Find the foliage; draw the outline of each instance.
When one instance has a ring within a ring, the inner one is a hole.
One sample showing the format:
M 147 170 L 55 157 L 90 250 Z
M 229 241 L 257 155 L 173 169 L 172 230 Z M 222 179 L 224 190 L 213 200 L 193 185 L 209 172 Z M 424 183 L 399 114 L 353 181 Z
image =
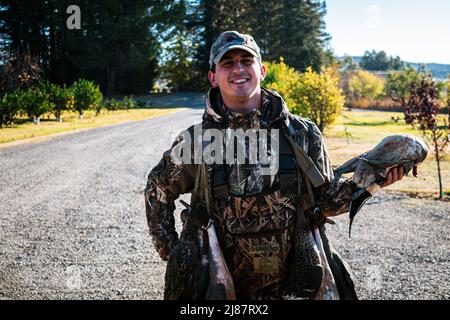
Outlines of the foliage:
M 137 108 L 137 104 L 136 100 L 134 100 L 133 96 L 127 97 L 129 96 L 125 96 L 122 102 L 123 108 L 124 109 L 126 110 L 133 109 Z
M 71 110 L 74 105 L 74 96 L 70 89 L 65 86 L 61 87 L 55 84 L 46 81 L 40 83 L 39 87 L 47 93 L 49 101 L 54 104 L 53 110 L 52 111 L 57 119 L 57 120 L 61 121 L 61 115 L 62 111 L 67 110 Z
M 80 79 L 73 83 L 70 89 L 72 91 L 74 98 L 74 109 L 78 112 L 81 118 L 86 109 L 96 109 L 97 105 L 101 103 L 103 97 L 98 85 L 94 84 L 94 82 L 88 81 L 84 79 Z
M 450 76 L 449 74 L 449 78 L 445 83 L 445 89 L 444 89 L 446 92 L 446 106 L 450 107 Z
M 0 100 L 0 128 L 13 123 L 17 114 L 21 108 L 21 96 L 16 92 L 11 92 L 4 95 Z
M 352 57 L 348 55 L 344 55 L 344 56 L 343 60 L 340 63 L 341 67 L 344 72 L 349 71 L 355 70 L 359 69 L 359 65 L 353 61 Z
M 411 68 L 408 68 L 403 70 L 390 73 L 388 76 L 385 86 L 385 91 L 386 95 L 390 97 L 393 101 L 401 103 L 404 108 L 407 105 L 409 100 L 411 91 L 410 92 L 411 85 L 420 83 L 421 76 L 419 72 Z
M 264 62 L 266 67 L 267 73 L 262 85 L 269 89 L 277 91 L 283 98 L 288 106 L 293 106 L 298 105 L 299 101 L 296 100 L 293 92 L 295 84 L 299 82 L 302 74 L 286 64 L 283 57 L 280 57 L 280 63 L 272 62 Z
M 48 92 L 39 87 L 29 88 L 29 89 L 17 92 L 19 98 L 22 105 L 22 110 L 29 118 L 34 120 L 36 124 L 40 124 L 40 117 L 44 114 L 51 111 L 54 108 L 55 104 L 50 101 Z
M 7 92 L 11 92 L 17 89 L 25 89 L 37 84 L 42 75 L 42 70 L 35 56 L 31 56 L 28 52 L 20 53 L 18 51 L 14 51 L 7 53 L 0 49 L 0 97 Z
M 402 70 L 405 66 L 404 62 L 398 56 L 394 57 L 390 56 L 388 57 L 385 51 L 378 51 L 372 50 L 372 52 L 366 51 L 359 64 L 362 69 L 373 71 Z
M 309 68 L 303 73 L 298 72 L 286 65 L 282 58 L 279 64 L 273 63 L 267 63 L 268 75 L 263 84 L 269 88 L 279 92 L 285 100 L 291 112 L 309 118 L 317 124 L 318 128 L 322 131 L 335 120 L 336 116 L 343 108 L 345 100 L 342 89 L 339 86 L 339 77 L 336 71 L 330 68 L 322 68 L 321 73 L 317 73 Z
M 381 96 L 383 92 L 384 86 L 384 81 L 380 78 L 376 76 L 369 72 L 360 70 L 362 71 L 358 71 L 351 76 L 349 80 L 349 92 L 352 97 L 357 99 L 366 98 L 371 99 L 375 99 Z
M 113 98 L 109 99 L 105 99 L 103 103 L 104 108 L 109 111 L 116 111 L 121 109 L 121 105 L 120 102 Z
M 421 131 L 423 136 L 433 143 L 436 162 L 437 162 L 439 181 L 439 197 L 442 198 L 443 194 L 442 181 L 440 165 L 441 156 L 445 153 L 450 142 L 449 137 L 449 125 L 445 120 L 443 125 L 439 125 L 438 117 L 440 108 L 439 101 L 439 93 L 436 85 L 430 77 L 425 75 L 421 77 L 420 85 L 412 84 L 410 93 L 411 97 L 404 111 L 406 123 L 410 124 L 416 129 Z
M 2 0 L 0 6 L 0 47 L 4 47 L 9 53 L 16 50 L 21 53 L 29 51 L 30 55 L 37 58 L 44 70 L 46 79 L 59 84 L 70 83 L 79 78 L 94 80 L 106 92 L 111 95 L 116 92 L 144 93 L 148 92 L 157 73 L 157 57 L 160 51 L 160 45 L 157 38 L 161 29 L 173 26 L 171 11 L 178 1 L 155 1 L 139 0 L 128 2 L 116 0 L 101 0 L 94 2 L 86 0 L 71 1 L 67 0 L 34 1 L 31 6 L 28 0 Z M 72 3 L 81 7 L 81 30 L 69 30 L 66 25 L 66 21 L 69 16 L 65 11 Z
M 189 85 L 192 75 L 193 60 L 192 59 L 195 47 L 187 38 L 186 32 L 181 31 L 170 41 L 166 51 L 167 57 L 161 69 L 161 79 L 167 81 L 169 89 L 172 91 L 188 91 L 190 86 Z
M 193 58 L 193 71 L 190 75 L 191 79 L 191 88 L 201 90 L 207 89 L 209 85 L 206 76 L 209 69 L 208 65 L 210 48 L 218 35 L 225 30 L 238 30 L 239 32 L 251 34 L 260 47 L 263 59 L 274 62 L 282 56 L 286 58 L 286 63 L 297 70 L 304 71 L 309 65 L 317 72 L 323 64 L 329 60 L 329 55 L 324 49 L 330 37 L 325 32 L 323 19 L 326 12 L 325 2 L 316 0 L 292 0 L 280 1 L 258 0 L 201 0 L 188 2 L 185 27 L 187 28 L 190 41 L 198 46 Z

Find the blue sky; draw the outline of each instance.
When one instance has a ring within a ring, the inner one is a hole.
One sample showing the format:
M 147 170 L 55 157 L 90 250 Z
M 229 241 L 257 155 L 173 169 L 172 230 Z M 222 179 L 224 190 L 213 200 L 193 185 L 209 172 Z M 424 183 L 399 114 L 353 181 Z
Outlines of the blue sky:
M 365 50 L 384 50 L 389 55 L 399 55 L 404 61 L 413 62 L 422 62 L 426 63 L 433 62 L 450 64 L 450 0 L 425 0 L 420 1 L 414 0 L 327 0 L 327 12 L 325 19 L 327 32 L 332 36 L 331 45 L 336 55 L 348 54 L 355 56 L 362 56 Z

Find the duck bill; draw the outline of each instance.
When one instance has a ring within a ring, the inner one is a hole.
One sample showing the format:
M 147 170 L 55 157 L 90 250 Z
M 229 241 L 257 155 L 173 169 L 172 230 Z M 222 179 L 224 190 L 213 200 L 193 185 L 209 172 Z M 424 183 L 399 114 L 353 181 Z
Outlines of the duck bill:
M 351 229 L 353 221 L 356 215 L 360 210 L 365 203 L 372 195 L 373 194 L 366 190 L 364 190 L 361 194 L 351 201 L 350 206 L 350 216 L 349 233 L 349 237 L 351 237 Z

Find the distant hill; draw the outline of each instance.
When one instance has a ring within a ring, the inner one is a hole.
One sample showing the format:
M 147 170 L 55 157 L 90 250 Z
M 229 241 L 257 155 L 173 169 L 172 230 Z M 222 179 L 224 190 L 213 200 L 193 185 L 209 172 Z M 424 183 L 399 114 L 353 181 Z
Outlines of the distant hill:
M 425 65 L 434 78 L 438 80 L 447 80 L 450 73 L 450 64 L 427 63 L 426 63 Z M 419 63 L 409 62 L 405 62 L 406 65 L 410 65 L 413 68 L 417 70 L 419 66 Z M 352 56 L 353 61 L 357 63 L 361 61 L 362 56 Z M 337 58 L 340 59 L 344 57 L 342 57 Z

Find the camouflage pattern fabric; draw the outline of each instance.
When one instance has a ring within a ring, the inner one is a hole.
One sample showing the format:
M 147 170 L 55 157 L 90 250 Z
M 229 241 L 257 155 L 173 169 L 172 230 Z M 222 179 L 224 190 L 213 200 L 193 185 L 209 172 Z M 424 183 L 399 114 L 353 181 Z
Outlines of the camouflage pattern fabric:
M 212 217 L 215 221 L 220 244 L 234 281 L 238 298 L 247 299 L 281 299 L 289 265 L 292 259 L 297 197 L 293 194 L 283 194 L 279 189 L 273 190 L 273 180 L 258 180 L 257 165 L 241 172 L 240 165 L 235 164 L 227 167 L 228 185 L 230 192 L 230 199 L 226 206 L 220 205 L 212 195 L 210 200 L 213 205 Z M 280 96 L 276 93 L 263 89 L 262 107 L 247 114 L 233 113 L 224 107 L 218 89 L 214 88 L 208 93 L 202 128 L 267 128 L 280 121 L 285 121 L 292 138 L 311 158 L 326 179 L 327 184 L 313 191 L 321 210 L 321 217 L 337 215 L 348 211 L 348 207 L 351 195 L 351 181 L 343 179 L 331 190 L 329 183 L 333 178 L 333 171 L 323 141 L 322 136 L 316 125 L 310 121 L 290 114 Z M 170 155 L 171 151 L 183 138 L 177 138 L 171 149 L 165 152 L 162 159 L 149 175 L 145 195 L 146 211 L 149 229 L 153 244 L 163 260 L 166 260 L 179 239 L 175 231 L 173 212 L 175 208 L 174 202 L 182 193 L 190 193 L 194 190 L 196 171 L 199 165 L 173 164 Z M 324 239 L 327 258 L 335 276 L 340 297 L 355 297 L 351 276 L 347 268 L 341 261 L 336 259 L 328 240 Z M 314 241 L 306 241 L 304 245 L 308 247 L 308 251 L 313 252 Z M 301 185 L 301 197 L 307 197 L 307 186 Z M 205 184 L 208 189 L 212 189 L 210 176 Z M 324 220 L 314 222 L 320 223 L 322 231 Z M 254 182 L 241 184 L 245 181 Z M 334 270 L 340 270 L 338 275 Z M 321 231 L 322 238 L 325 233 Z

